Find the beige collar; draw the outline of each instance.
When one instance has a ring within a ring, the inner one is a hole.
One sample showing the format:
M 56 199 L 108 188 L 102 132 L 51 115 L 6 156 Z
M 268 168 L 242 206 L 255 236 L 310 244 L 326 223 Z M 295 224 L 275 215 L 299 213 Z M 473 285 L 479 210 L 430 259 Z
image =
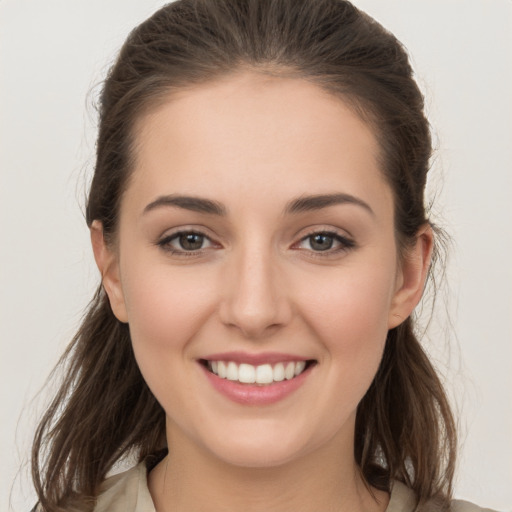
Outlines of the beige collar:
M 156 512 L 147 484 L 147 464 L 143 462 L 124 472 L 108 478 L 101 487 L 94 512 Z M 413 512 L 415 507 L 415 496 L 413 491 L 396 480 L 392 488 L 389 504 L 385 512 Z M 484 510 L 467 502 L 453 501 L 452 512 L 484 512 Z M 428 507 L 427 510 L 434 510 Z

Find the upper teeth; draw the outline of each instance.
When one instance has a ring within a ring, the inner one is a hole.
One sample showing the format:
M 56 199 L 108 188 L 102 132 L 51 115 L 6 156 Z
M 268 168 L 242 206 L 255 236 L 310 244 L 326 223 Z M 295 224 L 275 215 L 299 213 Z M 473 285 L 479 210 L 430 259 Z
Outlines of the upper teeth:
M 269 384 L 273 382 L 279 382 L 285 380 L 289 380 L 303 372 L 306 365 L 305 361 L 278 363 L 273 366 L 270 364 L 265 364 L 256 366 L 244 363 L 240 364 L 230 361 L 208 361 L 208 368 L 215 374 L 222 378 L 243 383 Z

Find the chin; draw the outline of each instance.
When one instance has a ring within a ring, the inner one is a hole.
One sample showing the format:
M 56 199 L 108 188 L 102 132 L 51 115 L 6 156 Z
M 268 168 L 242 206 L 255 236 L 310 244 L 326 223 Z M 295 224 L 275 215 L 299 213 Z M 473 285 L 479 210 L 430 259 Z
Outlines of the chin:
M 278 467 L 284 465 L 298 457 L 297 452 L 288 450 L 278 449 L 276 446 L 256 447 L 239 446 L 230 446 L 228 450 L 224 450 L 214 454 L 217 458 L 221 459 L 224 463 L 242 468 L 261 469 Z
M 232 433 L 208 442 L 207 449 L 218 459 L 230 465 L 246 468 L 269 468 L 278 467 L 299 459 L 318 448 L 318 446 L 311 446 L 311 439 L 298 439 L 290 432 L 285 433 L 281 430 L 264 433 L 261 428 L 259 432 Z

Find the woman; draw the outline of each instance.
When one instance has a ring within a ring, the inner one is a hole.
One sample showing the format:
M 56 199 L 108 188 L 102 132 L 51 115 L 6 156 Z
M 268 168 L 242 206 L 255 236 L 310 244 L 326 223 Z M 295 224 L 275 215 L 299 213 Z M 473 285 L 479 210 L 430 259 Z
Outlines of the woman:
M 33 474 L 41 510 L 154 511 L 183 510 L 449 510 L 475 510 L 470 504 L 450 503 L 456 444 L 454 421 L 441 383 L 415 336 L 411 315 L 422 294 L 436 250 L 436 231 L 427 218 L 423 197 L 431 150 L 429 127 L 405 51 L 393 36 L 349 3 L 338 0 L 221 0 L 182 0 L 163 8 L 131 33 L 103 88 L 96 168 L 87 204 L 87 218 L 102 284 L 66 356 L 70 362 L 67 378 L 39 427 L 33 448 Z M 104 480 L 115 463 L 133 453 L 141 463 L 125 473 Z

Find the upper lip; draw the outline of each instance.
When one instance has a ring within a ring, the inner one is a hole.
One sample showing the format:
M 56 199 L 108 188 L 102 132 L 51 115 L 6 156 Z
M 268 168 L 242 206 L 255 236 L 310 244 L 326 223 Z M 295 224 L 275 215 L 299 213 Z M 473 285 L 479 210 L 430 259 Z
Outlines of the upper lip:
M 238 351 L 233 352 L 228 352 L 211 354 L 201 359 L 211 361 L 231 361 L 240 364 L 244 363 L 253 365 L 255 366 L 263 364 L 275 364 L 281 362 L 288 362 L 307 361 L 313 359 L 302 356 L 287 353 L 265 352 L 254 354 Z

